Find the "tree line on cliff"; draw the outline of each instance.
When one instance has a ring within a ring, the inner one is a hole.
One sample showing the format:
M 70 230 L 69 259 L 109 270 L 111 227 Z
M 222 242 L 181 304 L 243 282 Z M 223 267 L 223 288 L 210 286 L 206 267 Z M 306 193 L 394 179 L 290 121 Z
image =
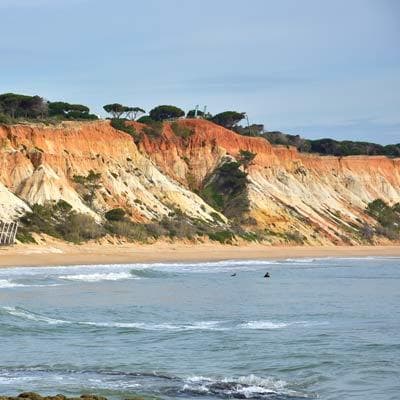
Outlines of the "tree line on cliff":
M 271 144 L 276 145 L 291 146 L 296 147 L 298 151 L 305 153 L 313 153 L 323 155 L 331 155 L 340 157 L 354 155 L 382 155 L 390 157 L 400 157 L 400 143 L 396 144 L 382 145 L 374 143 L 361 141 L 354 141 L 348 140 L 340 141 L 328 138 L 318 139 L 313 140 L 304 138 L 299 135 L 294 135 L 285 133 L 278 131 L 268 131 L 264 129 L 264 125 L 260 124 L 253 124 L 246 126 L 235 125 L 232 129 L 237 133 L 245 136 L 260 137 L 267 139 Z
M 63 120 L 94 120 L 99 118 L 95 115 L 90 113 L 90 109 L 86 106 L 81 104 L 72 104 L 60 101 L 54 102 L 47 101 L 44 98 L 37 95 L 32 96 L 12 93 L 5 93 L 0 95 L 0 123 L 12 123 L 19 119 L 32 120 L 37 120 L 50 117 Z
M 18 119 L 29 120 L 39 120 L 47 118 L 52 118 L 62 120 L 92 120 L 99 119 L 97 115 L 90 113 L 89 107 L 81 104 L 73 104 L 61 101 L 51 102 L 38 95 L 28 95 L 12 93 L 4 93 L 0 95 L 0 123 L 13 123 L 18 121 Z M 129 106 L 118 103 L 111 103 L 103 106 L 103 109 L 110 115 L 112 119 L 135 120 L 147 124 L 154 122 L 161 122 L 171 120 L 175 120 L 184 117 L 191 118 L 195 117 L 204 118 L 227 128 L 232 128 L 241 120 L 245 117 L 245 113 L 233 111 L 225 111 L 213 116 L 209 113 L 205 113 L 199 110 L 190 110 L 186 113 L 181 108 L 171 105 L 161 105 L 153 108 L 148 115 L 144 116 L 146 112 L 143 108 L 136 106 Z
M 294 146 L 301 152 L 308 153 L 316 153 L 322 155 L 347 156 L 354 155 L 366 155 L 370 156 L 377 155 L 382 155 L 390 157 L 400 157 L 400 143 L 396 144 L 384 145 L 369 142 L 359 141 L 352 141 L 348 140 L 342 141 L 338 141 L 333 139 L 327 138 L 312 140 L 303 138 L 298 135 L 292 135 L 283 133 L 278 131 L 272 132 L 263 132 L 261 136 L 265 137 L 271 144 L 277 145 Z
M 246 113 L 235 111 L 224 111 L 214 115 L 198 110 L 190 110 L 186 113 L 181 108 L 171 105 L 161 105 L 153 108 L 147 115 L 143 108 L 136 106 L 129 106 L 118 103 L 111 103 L 103 106 L 104 110 L 109 114 L 113 127 L 131 134 L 135 141 L 139 141 L 139 136 L 133 128 L 126 125 L 123 121 L 128 120 L 136 120 L 146 125 L 144 132 L 150 137 L 155 138 L 161 135 L 163 121 L 169 121 L 173 122 L 181 118 L 202 118 L 229 129 L 233 130 L 240 135 L 260 137 L 264 138 L 274 145 L 294 146 L 301 152 L 325 155 L 343 156 L 356 155 L 382 155 L 390 157 L 400 157 L 400 144 L 382 145 L 368 142 L 347 140 L 339 141 L 328 138 L 314 140 L 306 139 L 298 135 L 287 134 L 279 131 L 267 131 L 262 124 L 249 124 Z M 0 94 L 0 123 L 13 123 L 19 120 L 46 120 L 44 122 L 64 120 L 97 120 L 98 116 L 90 112 L 89 107 L 81 104 L 73 104 L 59 101 L 53 102 L 46 100 L 42 97 L 37 95 L 32 96 L 12 93 Z M 176 123 L 173 128 L 178 136 L 189 136 L 189 132 L 184 132 Z M 246 118 L 247 122 L 244 126 L 238 124 Z

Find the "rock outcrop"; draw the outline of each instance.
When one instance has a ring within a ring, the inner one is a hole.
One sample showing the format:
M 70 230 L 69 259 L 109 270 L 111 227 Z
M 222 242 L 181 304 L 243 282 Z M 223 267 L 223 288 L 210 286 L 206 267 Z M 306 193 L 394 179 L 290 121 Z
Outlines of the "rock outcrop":
M 0 395 L 0 400 L 107 400 L 107 398 L 102 396 L 87 394 L 82 395 L 79 397 L 68 397 L 64 395 L 60 394 L 47 396 L 43 396 L 35 392 L 24 392 L 16 396 L 8 396 Z M 134 395 L 131 399 L 144 400 L 141 396 L 136 396 Z
M 11 192 L 0 182 L 0 221 L 5 222 L 10 222 L 14 220 L 25 213 L 30 210 L 29 206 L 23 201 L 17 197 Z

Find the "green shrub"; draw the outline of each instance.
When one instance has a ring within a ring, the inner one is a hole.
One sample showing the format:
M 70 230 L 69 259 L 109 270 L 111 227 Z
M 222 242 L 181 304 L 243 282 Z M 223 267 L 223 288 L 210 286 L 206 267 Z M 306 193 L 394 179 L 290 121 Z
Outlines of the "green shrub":
M 258 241 L 259 237 L 256 233 L 252 232 L 243 232 L 238 235 L 243 239 L 249 242 L 253 242 Z
M 78 175 L 74 175 L 73 180 L 79 185 L 78 190 L 82 196 L 82 197 L 89 207 L 93 208 L 94 198 L 95 200 L 96 191 L 101 188 L 100 181 L 101 177 L 101 173 L 96 173 L 91 169 L 88 174 L 89 175 L 84 176 Z
M 232 243 L 237 235 L 246 240 L 257 240 L 254 233 L 244 231 L 239 224 L 234 224 L 228 229 L 216 225 L 224 222 L 217 212 L 213 214 L 214 222 L 191 218 L 183 213 L 180 209 L 173 209 L 168 217 L 164 216 L 160 222 L 154 222 L 145 224 L 133 222 L 126 218 L 124 209 L 117 208 L 110 210 L 105 214 L 106 222 L 102 225 L 97 223 L 90 215 L 77 213 L 69 204 L 62 200 L 56 203 L 52 202 L 41 205 L 32 205 L 32 213 L 27 213 L 21 220 L 18 240 L 25 242 L 33 242 L 32 232 L 45 233 L 54 237 L 76 243 L 92 239 L 97 239 L 107 234 L 115 235 L 134 241 L 145 243 L 163 236 L 167 236 L 174 239 L 186 239 L 193 240 L 197 237 L 208 237 L 221 243 Z
M 8 115 L 1 113 L 0 114 L 0 124 L 11 124 L 13 123 L 13 119 Z
M 222 212 L 225 216 L 239 221 L 243 219 L 245 214 L 249 209 L 248 189 L 247 188 L 248 183 L 247 174 L 240 170 L 240 164 L 236 162 L 228 162 L 219 166 L 209 178 L 200 193 L 201 197 L 214 208 Z
M 124 210 L 121 208 L 117 208 L 109 210 L 105 214 L 105 218 L 109 221 L 119 221 L 123 220 L 126 214 L 125 210 Z
M 138 119 L 137 118 L 137 122 L 145 124 L 150 124 L 154 122 L 156 122 L 149 116 L 143 116 Z
M 391 207 L 384 201 L 381 199 L 376 199 L 368 204 L 366 211 L 368 214 L 377 220 L 378 224 L 375 229 L 377 234 L 384 236 L 392 240 L 397 240 L 400 235 L 400 207 L 398 203 Z
M 32 243 L 36 244 L 36 242 L 31 233 L 26 227 L 22 226 L 21 225 L 18 229 L 16 236 L 16 238 L 19 242 L 24 243 Z
M 222 244 L 232 244 L 235 236 L 234 235 L 231 231 L 225 230 L 221 231 L 218 231 L 209 233 L 208 235 L 210 239 L 211 240 L 220 242 Z
M 148 233 L 151 237 L 156 239 L 162 236 L 164 236 L 168 234 L 165 229 L 166 228 L 162 227 L 159 223 L 150 223 L 145 225 Z
M 378 225 L 375 230 L 378 236 L 379 235 L 384 236 L 390 240 L 398 240 L 400 237 L 400 235 L 398 229 L 394 229 L 396 228 L 386 226 Z
M 164 217 L 160 224 L 165 231 L 168 236 L 172 238 L 176 238 L 180 239 L 185 238 L 192 239 L 198 234 L 198 230 L 196 226 L 186 217 L 178 209 L 171 218 Z
M 176 136 L 181 137 L 185 139 L 190 137 L 193 133 L 193 131 L 188 127 L 182 125 L 176 122 L 172 122 L 174 123 L 171 123 L 171 128 Z
M 215 208 L 222 211 L 224 206 L 224 198 L 222 194 L 218 192 L 218 188 L 213 184 L 210 184 L 204 188 L 201 192 L 201 197 L 209 204 L 214 208 Z
M 135 143 L 139 143 L 141 139 L 141 135 L 138 133 L 134 127 L 130 125 L 126 125 L 126 122 L 122 119 L 114 118 L 112 119 L 111 120 L 111 125 L 113 128 L 124 132 L 127 133 L 134 139 Z
M 238 158 L 239 163 L 246 169 L 251 165 L 253 161 L 256 156 L 256 153 L 252 153 L 251 151 L 245 150 L 240 150 Z
M 44 233 L 57 238 L 77 243 L 87 240 L 99 238 L 104 235 L 104 230 L 92 217 L 86 214 L 80 214 L 73 210 L 71 205 L 60 199 L 57 203 L 53 202 L 49 202 L 43 205 L 36 204 L 31 206 L 32 212 L 29 212 L 20 219 L 22 225 L 19 231 L 21 235 L 21 239 L 26 241 L 32 239 L 30 232 Z
M 97 239 L 104 236 L 105 232 L 102 226 L 95 221 L 90 215 L 73 212 L 68 215 L 66 219 L 58 224 L 56 228 L 61 235 L 63 239 L 71 242 L 78 243 L 89 240 L 93 239 Z
M 292 231 L 294 232 L 287 232 L 283 234 L 283 235 L 288 242 L 290 242 L 298 244 L 304 244 L 304 243 L 306 239 L 301 233 L 297 231 Z
M 31 232 L 44 233 L 54 237 L 61 238 L 60 233 L 56 229 L 56 225 L 58 221 L 57 204 L 48 203 L 44 205 L 35 204 L 30 207 L 32 211 L 27 213 L 21 218 L 21 222 L 26 229 Z
M 388 211 L 390 208 L 386 202 L 384 200 L 380 199 L 376 199 L 368 204 L 366 210 L 370 215 L 377 219 L 381 217 L 384 213 Z
M 143 128 L 143 133 L 147 135 L 149 137 L 155 139 L 161 137 L 163 128 L 163 123 L 158 121 L 153 121 L 155 122 L 148 123 L 146 127 Z
M 363 223 L 363 225 L 359 229 L 359 233 L 362 239 L 366 240 L 367 242 L 371 242 L 373 238 L 374 234 L 374 229 L 369 225 L 365 223 Z
M 105 228 L 108 232 L 128 239 L 133 241 L 146 242 L 149 236 L 150 236 L 144 224 L 140 224 L 134 223 L 128 220 L 124 221 L 111 221 L 106 224 Z

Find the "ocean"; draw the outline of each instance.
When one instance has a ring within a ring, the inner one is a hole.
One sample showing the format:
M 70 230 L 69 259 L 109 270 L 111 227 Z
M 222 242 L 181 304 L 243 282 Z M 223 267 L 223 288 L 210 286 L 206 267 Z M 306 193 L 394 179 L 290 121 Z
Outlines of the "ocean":
M 23 391 L 36 391 L 43 394 L 79 395 L 83 393 L 93 393 L 113 399 L 123 399 L 139 394 L 164 399 L 314 399 L 400 399 L 400 258 L 372 258 L 355 258 L 290 259 L 279 261 L 235 261 L 192 263 L 109 265 L 0 269 L 0 395 L 14 395 Z M 263 278 L 267 270 L 271 277 Z

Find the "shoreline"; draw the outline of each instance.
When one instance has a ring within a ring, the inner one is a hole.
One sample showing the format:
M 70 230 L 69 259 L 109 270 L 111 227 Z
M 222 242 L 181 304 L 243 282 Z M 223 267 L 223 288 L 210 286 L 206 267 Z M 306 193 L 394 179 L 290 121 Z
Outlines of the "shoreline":
M 76 265 L 123 264 L 169 262 L 198 262 L 253 259 L 266 260 L 293 258 L 355 257 L 400 257 L 400 246 L 328 246 L 273 246 L 258 244 L 251 244 L 243 246 L 236 246 L 213 244 L 195 244 L 169 243 L 163 242 L 149 245 L 127 244 L 122 245 L 100 244 L 91 244 L 75 245 L 56 242 L 45 245 L 18 245 L 11 247 L 0 247 L 0 268 L 13 267 L 28 267 Z

